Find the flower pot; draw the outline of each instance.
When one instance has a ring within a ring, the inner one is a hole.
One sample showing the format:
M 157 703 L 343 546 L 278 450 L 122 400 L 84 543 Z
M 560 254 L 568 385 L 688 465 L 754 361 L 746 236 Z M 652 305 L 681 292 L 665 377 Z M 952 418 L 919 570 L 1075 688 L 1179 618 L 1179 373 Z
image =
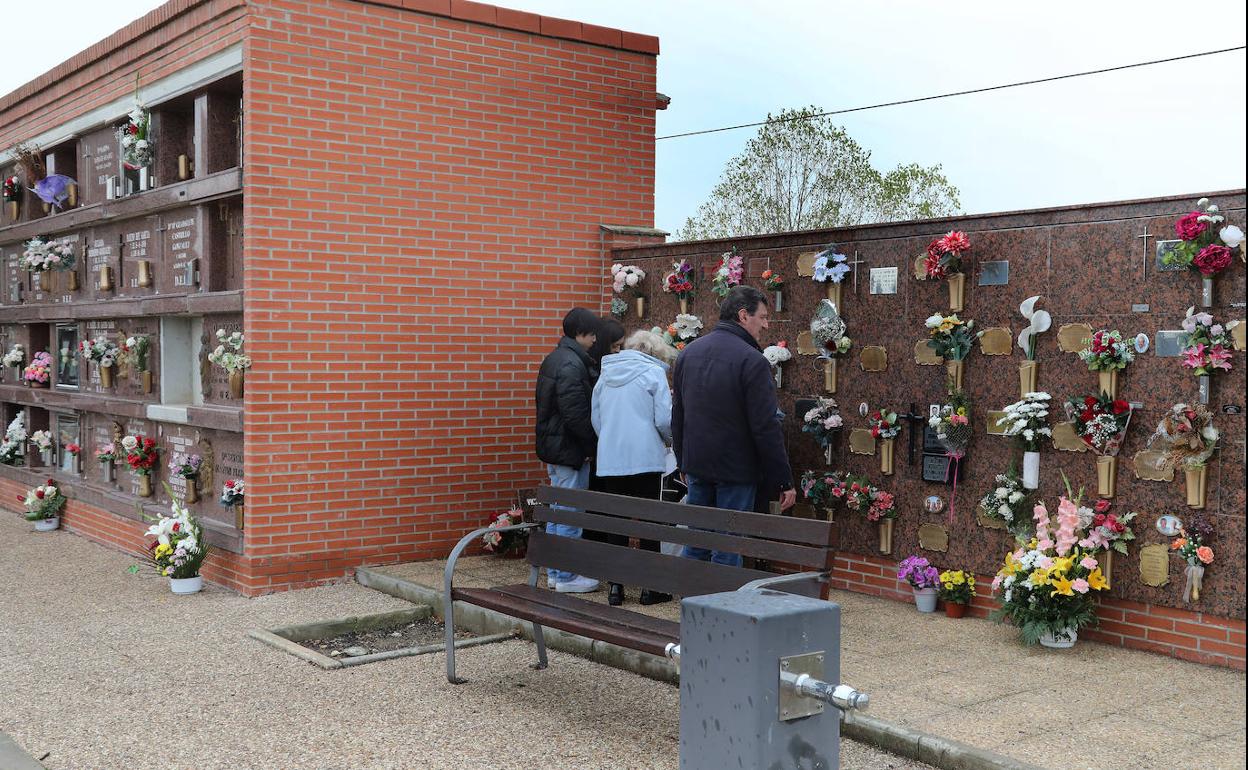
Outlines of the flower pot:
M 170 578 L 169 581 L 171 592 L 177 595 L 187 595 L 197 593 L 201 591 L 203 587 L 203 577 L 198 575 L 193 577 L 180 579 Z
M 773 366 L 772 369 L 775 386 L 777 390 L 781 389 L 783 385 L 783 369 L 779 366 Z
M 957 619 L 964 617 L 967 610 L 967 604 L 958 602 L 945 601 L 944 606 L 946 617 Z
M 680 314 L 688 314 L 689 309 L 688 302 L 688 298 L 679 298 Z
M 230 397 L 233 399 L 242 399 L 244 395 L 244 372 L 240 369 L 239 371 L 231 372 L 229 376 L 229 385 Z
M 178 180 L 184 181 L 190 178 L 193 172 L 193 163 L 189 156 L 183 154 L 178 156 Z
M 149 370 L 141 372 L 142 390 L 143 394 L 149 394 L 152 392 L 153 382 L 153 373 Z
M 1202 465 L 1194 468 L 1190 467 L 1185 468 L 1186 503 L 1188 507 L 1195 509 L 1205 509 L 1207 494 L 1207 466 Z
M 243 530 L 245 523 L 245 518 L 244 503 L 238 503 L 233 506 L 235 520 L 234 524 L 236 529 Z
M 937 605 L 938 593 L 935 588 L 926 588 L 922 589 L 914 588 L 913 593 L 917 609 L 922 613 L 934 613 Z
M 781 312 L 783 308 L 783 292 L 779 290 L 774 292 L 774 299 L 773 312 Z
M 954 273 L 947 276 L 946 280 L 948 284 L 949 294 L 949 306 L 951 311 L 955 312 L 959 312 L 963 310 L 965 287 L 965 275 L 961 273 Z
M 880 440 L 880 470 L 883 475 L 892 475 L 894 472 L 894 446 L 895 438 L 885 438 Z
M 65 273 L 66 291 L 76 291 L 80 288 L 79 285 L 78 275 L 76 271 L 72 270 Z
M 1046 633 L 1040 637 L 1039 643 L 1044 647 L 1056 649 L 1067 649 L 1074 646 L 1078 637 L 1078 631 L 1071 626 L 1056 634 Z
M 1116 369 L 1112 370 L 1098 372 L 1098 390 L 1102 393 L 1107 394 L 1110 399 L 1117 397 L 1118 379 L 1119 370 Z
M 55 516 L 49 518 L 34 520 L 34 531 L 41 532 L 47 532 L 54 531 L 59 528 L 60 522 L 59 516 Z
M 1023 453 L 1023 488 L 1033 490 L 1038 489 L 1040 476 L 1040 453 L 1036 451 L 1028 451 Z
M 1102 572 L 1107 588 L 1112 588 L 1113 551 L 1107 549 L 1097 555 L 1098 565 Z
M 1214 287 L 1214 278 L 1211 276 L 1202 276 L 1202 287 L 1201 306 L 1206 308 L 1213 307 Z
M 184 498 L 184 502 L 189 505 L 197 503 L 199 500 L 196 478 L 187 478 Z
M 837 362 L 835 358 L 829 358 L 824 364 L 824 389 L 830 393 L 836 393 L 837 389 Z
M 1020 398 L 1024 397 L 1027 393 L 1036 392 L 1038 377 L 1038 362 L 1033 360 L 1026 360 L 1019 363 Z
M 1199 403 L 1205 405 L 1209 403 L 1210 393 L 1210 375 L 1202 375 L 1198 377 L 1199 389 Z
M 947 379 L 947 390 L 951 394 L 956 390 L 962 389 L 964 365 L 964 361 L 960 360 L 946 361 Z
M 1098 496 L 1106 498 L 1114 497 L 1116 486 L 1117 456 L 1098 456 L 1096 459 Z
M 1199 601 L 1205 570 L 1204 565 L 1188 565 L 1185 570 L 1185 584 L 1183 598 L 1184 602 L 1190 602 Z
M 112 270 L 110 266 L 104 265 L 99 268 L 97 287 L 101 291 L 112 291 L 114 287 L 113 284 Z
M 829 281 L 826 286 L 827 298 L 839 311 L 842 299 L 842 284 Z
M 891 518 L 885 518 L 878 521 L 879 547 L 879 551 L 884 554 L 890 553 L 892 549 L 892 538 L 895 520 Z
M 137 285 L 141 288 L 147 288 L 151 286 L 153 282 L 151 264 L 150 260 L 139 260 L 137 264 Z
M 113 387 L 113 367 L 111 366 L 100 365 L 99 368 L 100 382 L 102 387 L 106 389 Z
M 139 496 L 144 498 L 151 497 L 153 493 L 152 481 L 150 475 L 139 475 Z

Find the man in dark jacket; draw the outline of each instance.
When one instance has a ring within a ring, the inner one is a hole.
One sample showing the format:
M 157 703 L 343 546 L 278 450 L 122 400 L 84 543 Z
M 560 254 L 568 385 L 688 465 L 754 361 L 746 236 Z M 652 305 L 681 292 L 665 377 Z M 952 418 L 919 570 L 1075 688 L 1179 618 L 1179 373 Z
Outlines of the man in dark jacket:
M 574 308 L 563 319 L 563 338 L 541 364 L 536 385 L 536 452 L 540 460 L 546 463 L 551 485 L 555 487 L 583 489 L 588 487 L 591 460 L 596 454 L 597 437 L 591 422 L 591 403 L 592 383 L 595 367 L 587 351 L 595 342 L 599 319 L 586 308 Z M 585 593 L 597 590 L 599 581 L 563 570 L 549 569 L 547 583 L 561 593 Z M 547 523 L 547 533 L 580 538 L 582 528 L 561 524 Z
M 672 426 L 674 451 L 689 488 L 687 503 L 744 511 L 753 511 L 758 480 L 767 479 L 779 484 L 781 509 L 793 506 L 796 496 L 780 423 L 776 418 L 777 400 L 771 369 L 759 346 L 760 333 L 768 327 L 769 311 L 765 294 L 753 287 L 739 286 L 731 290 L 720 305 L 720 321 L 710 333 L 686 346 L 675 364 Z M 742 564 L 740 555 L 686 547 L 685 556 L 736 566 Z

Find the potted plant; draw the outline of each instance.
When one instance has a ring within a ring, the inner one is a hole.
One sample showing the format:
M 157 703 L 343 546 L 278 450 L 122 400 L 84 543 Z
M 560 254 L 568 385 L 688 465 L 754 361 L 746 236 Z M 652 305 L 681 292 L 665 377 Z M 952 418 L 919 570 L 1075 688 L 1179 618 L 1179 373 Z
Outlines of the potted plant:
M 1020 365 L 1020 397 L 1026 394 L 1037 390 L 1038 374 L 1038 363 L 1036 359 L 1036 339 L 1038 334 L 1048 331 L 1051 327 L 1052 317 L 1047 311 L 1034 308 L 1041 298 L 1039 295 L 1026 299 L 1020 306 L 1020 314 L 1028 321 L 1028 325 L 1018 334 L 1017 343 L 1024 353 L 1025 359 Z
M 1240 322 L 1234 320 L 1224 325 L 1216 323 L 1209 313 L 1194 313 L 1194 308 L 1189 308 L 1181 327 L 1186 333 L 1185 347 L 1181 352 L 1183 357 L 1182 366 L 1191 370 L 1198 378 L 1200 404 L 1208 404 L 1210 392 L 1210 376 L 1217 371 L 1230 371 L 1233 343 L 1231 332 Z
M 820 300 L 810 324 L 812 341 L 819 351 L 820 358 L 824 360 L 824 387 L 827 392 L 835 393 L 837 389 L 837 358 L 846 355 L 852 346 L 852 340 L 846 335 L 847 327 L 839 312 L 838 307 L 832 300 Z
M 1024 395 L 1021 400 L 1005 407 L 1003 416 L 997 420 L 997 426 L 1003 426 L 1002 435 L 1012 437 L 1023 450 L 1023 470 L 1022 479 L 1024 488 L 1034 490 L 1039 488 L 1040 446 L 1042 438 L 1051 438 L 1052 430 L 1047 423 L 1047 417 L 1049 413 L 1050 394 L 1043 392 L 1031 392 Z
M 901 430 L 898 414 L 884 407 L 871 413 L 868 418 L 868 424 L 872 435 L 880 444 L 881 472 L 885 475 L 892 475 L 894 471 L 894 443 Z
M 188 505 L 198 502 L 198 491 L 197 487 L 202 461 L 201 455 L 175 452 L 168 464 L 169 469 L 174 475 L 184 479 L 186 488 L 184 502 Z
M 813 264 L 813 281 L 827 284 L 827 299 L 839 310 L 841 303 L 843 282 L 850 269 L 847 256 L 836 252 L 832 246 L 818 253 Z
M 637 315 L 639 319 L 645 316 L 645 303 L 644 294 L 641 288 L 641 282 L 646 278 L 646 273 L 638 267 L 629 265 L 614 264 L 611 269 L 613 278 L 613 291 L 617 294 L 622 294 L 626 291 L 632 293 L 635 298 Z
M 528 529 L 520 529 L 504 531 L 498 531 L 502 528 L 523 524 L 523 511 L 519 508 L 512 508 L 494 518 L 488 526 L 490 530 L 483 535 L 484 547 L 486 551 L 505 558 L 524 558 L 527 551 Z
M 939 574 L 940 585 L 939 596 L 944 602 L 945 614 L 951 618 L 962 618 L 974 596 L 975 578 L 973 572 L 962 570 L 947 570 Z
M 1183 267 L 1202 274 L 1202 307 L 1211 307 L 1213 303 L 1214 277 L 1231 264 L 1234 253 L 1241 248 L 1244 238 L 1243 232 L 1236 226 L 1223 224 L 1225 220 L 1216 205 L 1211 204 L 1206 197 L 1197 201 L 1197 208 L 1179 218 L 1174 228 L 1180 240 L 1179 245 L 1163 256 L 1163 263 L 1169 266 Z
M 838 410 L 837 402 L 831 398 L 819 397 L 816 402 L 816 406 L 808 411 L 803 417 L 802 432 L 812 435 L 823 449 L 826 464 L 831 465 L 834 441 L 838 437 L 843 426 L 843 420 Z
M 945 316 L 938 313 L 927 318 L 924 325 L 929 331 L 929 338 L 926 344 L 938 356 L 946 361 L 947 379 L 947 389 L 951 393 L 962 388 L 964 360 L 969 353 L 975 340 L 983 333 L 974 332 L 974 320 L 963 321 L 955 315 Z
M 106 443 L 101 445 L 95 450 L 94 456 L 97 462 L 100 463 L 102 475 L 104 481 L 110 483 L 114 481 L 115 473 L 115 464 L 117 456 L 116 446 L 112 443 Z
M 784 280 L 780 274 L 768 269 L 763 272 L 761 276 L 764 282 L 764 286 L 765 290 L 773 294 L 773 304 L 772 311 L 777 313 L 783 311 L 783 290 Z
M 202 528 L 197 520 L 182 503 L 173 496 L 171 489 L 166 484 L 166 492 L 171 498 L 171 511 L 169 515 L 161 514 L 145 534 L 152 539 L 147 546 L 146 553 L 150 563 L 160 575 L 168 578 L 171 592 L 177 595 L 186 595 L 199 592 L 204 587 L 200 570 L 210 551 L 208 544 L 203 540 Z M 150 522 L 154 519 L 145 516 Z
M 121 441 L 122 448 L 126 455 L 126 460 L 133 474 L 138 476 L 140 484 L 139 497 L 150 497 L 152 493 L 152 474 L 158 463 L 159 449 L 153 440 L 140 435 L 127 435 Z
M 1097 396 L 1087 396 L 1081 400 L 1073 397 L 1066 404 L 1067 417 L 1074 423 L 1076 432 L 1097 457 L 1098 496 L 1112 499 L 1116 490 L 1117 455 L 1127 430 L 1133 411 L 1128 402 L 1103 395 Z
M 217 329 L 216 336 L 219 344 L 208 356 L 209 361 L 225 369 L 229 375 L 230 390 L 231 398 L 239 399 L 243 397 L 244 389 L 244 373 L 252 364 L 251 359 L 243 353 L 244 341 L 244 334 L 238 331 L 228 334 L 222 329 Z
M 1156 443 L 1161 444 L 1163 453 L 1157 467 L 1162 470 L 1182 468 L 1185 474 L 1186 504 L 1193 509 L 1205 508 L 1207 493 L 1207 463 L 1216 449 L 1220 436 L 1219 431 L 1212 425 L 1213 415 L 1204 405 L 1174 404 L 1161 421 L 1147 444 L 1150 448 Z
M 1031 518 L 1032 510 L 1030 491 L 1025 486 L 1012 466 L 1008 471 L 995 477 L 993 488 L 986 493 L 979 504 L 987 517 L 1003 522 L 1017 541 L 1026 543 L 1034 533 L 1034 525 Z
M 28 491 L 24 497 L 19 497 L 26 507 L 25 518 L 29 521 L 33 522 L 35 531 L 46 532 L 56 530 L 60 523 L 60 515 L 65 506 L 67 500 L 56 485 L 54 480 L 48 479 L 44 485 L 38 486 Z
M 926 558 L 916 555 L 911 555 L 899 564 L 898 579 L 907 582 L 912 587 L 916 606 L 919 612 L 926 613 L 935 612 L 938 595 L 939 577 L 939 571 L 930 564 Z
M 244 505 L 245 501 L 245 487 L 243 479 L 227 479 L 223 484 L 222 493 L 219 500 L 220 504 L 230 509 L 234 513 L 236 529 L 240 530 L 244 529 L 245 519 Z
M 792 353 L 787 347 L 787 343 L 782 340 L 775 344 L 767 347 L 762 351 L 772 369 L 773 377 L 777 389 L 781 389 L 783 384 L 781 364 L 792 359 Z
M 952 312 L 959 312 L 963 309 L 965 286 L 965 275 L 960 272 L 961 262 L 960 255 L 971 248 L 970 240 L 962 231 L 952 231 L 933 241 L 928 246 L 924 260 L 926 280 L 947 280 L 949 287 L 949 307 Z
M 1135 354 L 1130 343 L 1123 340 L 1121 333 L 1117 330 L 1102 329 L 1093 333 L 1088 347 L 1081 350 L 1078 354 L 1082 361 L 1087 364 L 1089 370 L 1098 372 L 1098 391 L 1112 398 L 1117 398 L 1118 373 L 1134 361 Z
M 693 274 L 693 265 L 688 259 L 682 259 L 673 264 L 673 271 L 667 274 L 664 279 L 664 292 L 675 294 L 679 300 L 680 314 L 688 314 L 689 308 L 688 304 L 694 293 Z
M 121 355 L 121 351 L 119 347 L 105 336 L 100 336 L 80 343 L 80 349 L 84 358 L 97 363 L 100 379 L 100 383 L 103 388 L 111 388 L 113 384 L 114 367 Z
M 12 368 L 16 370 L 15 377 L 20 378 L 20 371 L 25 362 L 25 351 L 23 346 L 19 343 L 15 343 L 4 355 L 0 362 L 5 370 Z
M 45 351 L 41 351 L 34 354 L 32 361 L 23 371 L 22 378 L 30 388 L 46 388 L 49 384 L 54 364 L 51 355 Z
M 811 505 L 824 510 L 828 521 L 832 521 L 834 517 L 834 506 L 837 502 L 846 499 L 848 485 L 846 474 L 839 472 L 826 472 L 810 470 L 804 473 L 800 482 L 800 487 L 805 498 L 809 501 Z
M 997 622 L 1009 621 L 1018 629 L 1024 643 L 1060 649 L 1072 647 L 1077 640 L 1079 629 L 1096 623 L 1094 592 L 1106 590 L 1108 586 L 1098 561 L 1091 550 L 1080 547 L 1080 523 L 1091 510 L 1078 506 L 1078 497 L 1071 495 L 1068 487 L 1067 496 L 1060 498 L 1056 527 L 1053 526 L 1046 508 L 1042 503 L 1036 505 L 1033 514 L 1036 530 L 1033 538 L 1006 555 L 1003 566 L 993 580 L 993 592 L 1001 596 L 1001 607 L 991 614 Z
M 41 461 L 44 466 L 51 466 L 53 461 L 52 453 L 54 444 L 52 435 L 49 431 L 43 430 L 37 430 L 29 435 L 29 441 L 39 452 Z
M 1212 533 L 1212 526 L 1199 514 L 1195 514 L 1189 522 L 1189 525 L 1181 530 L 1179 536 L 1171 544 L 1171 550 L 1175 551 L 1187 564 L 1185 571 L 1185 584 L 1182 600 L 1187 603 L 1199 601 L 1205 569 L 1214 562 L 1214 551 L 1205 543 Z
M 1120 516 L 1110 511 L 1111 500 L 1101 499 L 1093 506 L 1094 514 L 1086 535 L 1079 543 L 1081 547 L 1095 551 L 1105 579 L 1107 587 L 1112 587 L 1112 569 L 1114 552 L 1127 555 L 1127 543 L 1136 538 L 1130 524 L 1137 516 L 1137 512 L 1130 512 Z

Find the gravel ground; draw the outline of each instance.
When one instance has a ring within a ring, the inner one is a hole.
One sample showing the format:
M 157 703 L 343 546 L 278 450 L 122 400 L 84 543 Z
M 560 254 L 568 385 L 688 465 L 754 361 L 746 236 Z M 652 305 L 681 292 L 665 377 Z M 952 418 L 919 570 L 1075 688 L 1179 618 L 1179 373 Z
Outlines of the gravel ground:
M 677 768 L 678 692 L 674 687 L 560 653 L 551 653 L 551 668 L 538 673 L 527 668 L 534 647 L 516 640 L 466 650 L 460 657 L 460 673 L 473 681 L 457 688 L 446 683 L 440 653 L 327 672 L 246 637 L 247 630 L 399 609 L 410 605 L 351 583 L 247 599 L 211 585 L 198 596 L 173 597 L 162 579 L 125 573 L 134 559 L 66 532 L 36 534 L 15 514 L 0 517 L 0 729 L 52 770 L 99 770 L 120 768 L 369 770 L 427 768 Z M 927 768 L 857 744 L 842 743 L 842 767 L 858 770 Z

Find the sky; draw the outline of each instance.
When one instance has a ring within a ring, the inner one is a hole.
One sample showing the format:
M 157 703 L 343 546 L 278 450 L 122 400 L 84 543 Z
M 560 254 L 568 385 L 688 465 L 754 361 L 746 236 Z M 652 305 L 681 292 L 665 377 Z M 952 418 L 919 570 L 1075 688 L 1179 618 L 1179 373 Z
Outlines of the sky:
M 1058 0 L 1042 3 L 810 0 L 498 0 L 497 5 L 659 36 L 659 89 L 673 101 L 657 118 L 657 136 L 757 121 L 781 109 L 809 105 L 834 110 L 1084 71 L 1243 45 L 1245 41 L 1245 4 L 1240 0 L 1212 0 L 1198 6 L 1149 0 L 1129 4 Z M 836 118 L 883 171 L 902 163 L 939 164 L 960 193 L 963 212 L 970 214 L 1210 191 L 1245 187 L 1245 53 L 1241 51 L 1058 82 L 855 113 Z M 10 91 L 163 3 L 153 0 L 61 0 L 55 4 L 55 47 L 47 34 L 6 34 L 6 66 L 0 69 L 0 95 Z M 728 160 L 744 148 L 753 128 L 657 142 L 655 226 L 675 232 L 707 196 Z M 48 4 L 15 2 L 4 13 L 7 31 L 46 29 Z

